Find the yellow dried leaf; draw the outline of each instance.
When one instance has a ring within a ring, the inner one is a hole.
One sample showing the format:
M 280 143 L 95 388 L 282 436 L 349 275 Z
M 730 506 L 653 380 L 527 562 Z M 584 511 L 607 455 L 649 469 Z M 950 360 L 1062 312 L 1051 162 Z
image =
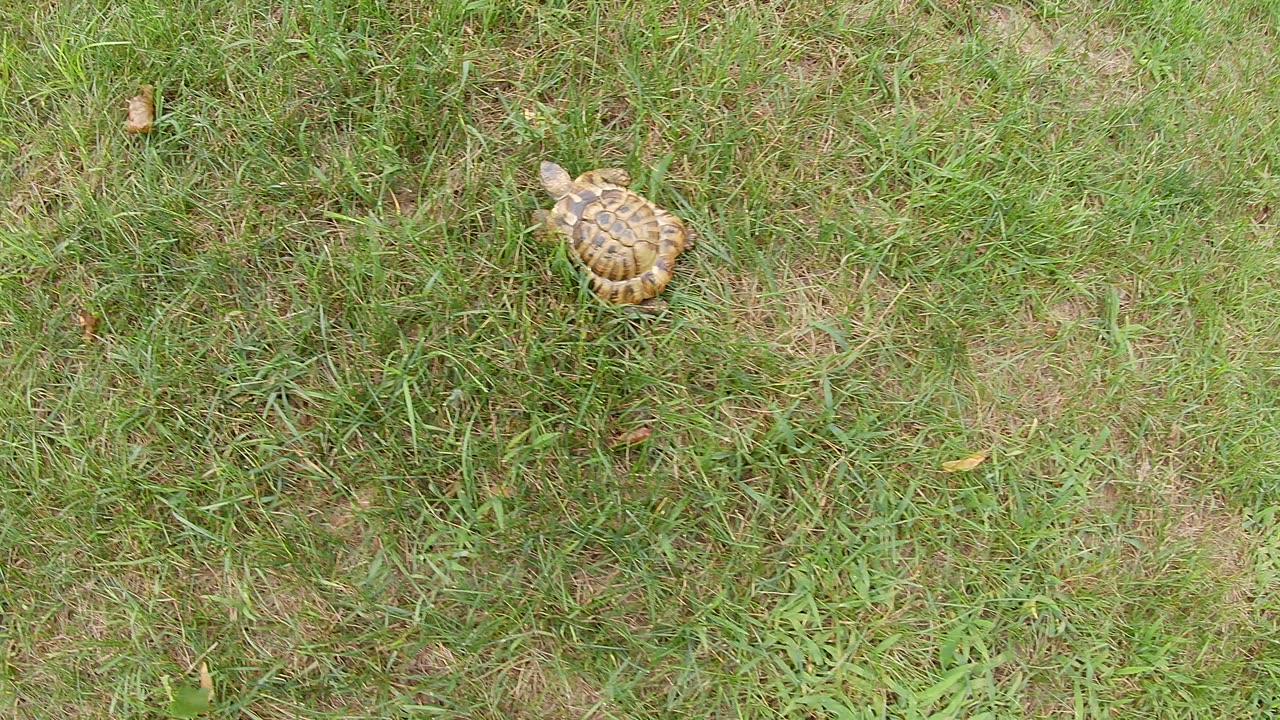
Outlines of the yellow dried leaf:
M 944 462 L 942 465 L 943 470 L 947 472 L 953 472 L 968 471 L 973 469 L 983 462 L 986 458 L 986 453 L 982 452 L 978 452 L 964 459 Z
M 81 309 L 76 314 L 75 319 L 82 331 L 83 338 L 88 341 L 93 339 L 98 319 L 86 309 Z
M 537 134 L 542 135 L 551 127 L 551 113 L 550 109 L 538 102 L 535 107 L 527 106 L 522 107 L 521 111 L 524 118 L 529 127 Z
M 154 88 L 149 85 L 140 85 L 140 94 L 128 99 L 128 112 L 125 127 L 126 132 L 138 134 L 151 132 L 154 124 Z

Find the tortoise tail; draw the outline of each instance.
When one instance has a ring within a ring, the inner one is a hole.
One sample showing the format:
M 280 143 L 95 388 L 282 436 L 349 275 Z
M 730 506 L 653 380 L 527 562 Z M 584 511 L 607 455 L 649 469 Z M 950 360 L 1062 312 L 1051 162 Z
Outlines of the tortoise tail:
M 664 238 L 660 244 L 658 255 L 650 269 L 640 275 L 621 281 L 609 279 L 594 273 L 591 274 L 591 284 L 593 291 L 606 301 L 619 304 L 634 304 L 655 297 L 664 290 L 672 278 L 674 262 L 680 250 L 671 239 Z

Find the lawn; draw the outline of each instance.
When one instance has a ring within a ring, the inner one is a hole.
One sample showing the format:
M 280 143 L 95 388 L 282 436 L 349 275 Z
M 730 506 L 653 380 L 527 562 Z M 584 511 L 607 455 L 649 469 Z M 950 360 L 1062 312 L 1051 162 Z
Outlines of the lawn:
M 484 0 L 317 2 L 36 0 L 0 4 L 0 717 L 165 718 L 206 669 L 213 688 L 211 718 L 1264 718 L 1280 713 L 1280 126 L 1280 4 L 1277 0 L 713 2 Z M 643 316 L 594 301 L 565 248 L 536 238 L 530 214 L 552 203 L 537 181 L 543 158 L 571 170 L 624 166 L 636 187 L 690 222 L 700 243 L 679 261 L 661 313 Z M 125 133 L 126 101 L 146 83 L 156 88 L 154 132 Z M 979 453 L 984 461 L 965 471 L 943 465 Z

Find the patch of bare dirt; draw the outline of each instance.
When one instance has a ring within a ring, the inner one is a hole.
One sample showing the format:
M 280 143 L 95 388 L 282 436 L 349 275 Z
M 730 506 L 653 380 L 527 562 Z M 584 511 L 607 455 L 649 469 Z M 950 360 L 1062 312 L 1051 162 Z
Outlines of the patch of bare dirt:
M 1024 9 L 1005 6 L 1000 6 L 991 9 L 988 14 L 988 20 L 997 36 L 1017 46 L 1021 54 L 1036 61 L 1042 61 L 1052 53 L 1056 45 L 1055 41 L 1038 20 L 1032 17 Z
M 1173 473 L 1162 482 L 1155 478 L 1156 486 L 1161 488 L 1157 495 L 1165 499 L 1168 522 L 1167 534 L 1171 539 L 1190 541 L 1203 552 L 1203 559 L 1211 565 L 1214 573 L 1230 588 L 1226 596 L 1230 604 L 1244 600 L 1256 592 L 1250 579 L 1251 564 L 1249 559 L 1253 549 L 1254 539 L 1244 528 L 1242 518 L 1233 511 L 1216 495 L 1196 492 L 1193 482 L 1179 473 Z
M 1131 74 L 1137 66 L 1131 48 L 1122 44 L 1109 32 L 1102 30 L 1087 36 L 1083 57 L 1096 74 L 1105 77 L 1122 77 Z
M 518 717 L 532 717 L 552 719 L 595 720 L 610 717 L 605 711 L 608 706 L 601 691 L 582 678 L 555 669 L 550 653 L 530 647 L 521 657 L 510 663 L 502 673 L 507 679 L 512 695 L 518 706 L 514 709 Z
M 53 157 L 46 156 L 30 160 L 26 163 L 12 169 L 19 176 L 8 189 L 7 207 L 14 217 L 56 216 L 62 205 L 74 197 L 73 188 L 74 178 L 68 178 Z
M 1092 495 L 1089 511 L 1119 522 L 1113 542 L 1119 542 L 1127 572 L 1145 575 L 1189 571 L 1209 580 L 1203 591 L 1213 596 L 1212 601 L 1194 609 L 1194 613 L 1211 613 L 1213 617 L 1205 622 L 1224 636 L 1223 652 L 1231 653 L 1232 643 L 1225 641 L 1234 626 L 1250 622 L 1251 604 L 1265 589 L 1258 586 L 1253 560 L 1259 541 L 1247 530 L 1244 519 L 1227 505 L 1220 495 L 1200 490 L 1201 482 L 1193 476 L 1182 448 L 1182 431 L 1176 424 L 1166 433 L 1153 433 L 1123 454 L 1136 457 L 1131 477 L 1101 485 Z M 1169 544 L 1187 549 L 1155 568 L 1152 554 Z
M 1035 421 L 1042 426 L 1054 425 L 1067 409 L 1094 411 L 1104 422 L 1103 413 L 1122 426 L 1143 411 L 1146 403 L 1160 392 L 1159 385 L 1177 359 L 1176 328 L 1160 331 L 1169 322 L 1143 315 L 1138 298 L 1119 285 L 1113 297 L 1118 324 L 1123 328 L 1141 326 L 1149 329 L 1129 331 L 1119 352 L 1104 334 L 1106 329 L 1101 319 L 1102 303 L 1090 293 L 1056 297 L 1044 306 L 1025 305 L 1002 326 L 966 339 L 972 364 L 975 395 L 981 399 L 979 423 L 995 432 L 1009 432 Z M 1112 396 L 1117 371 L 1130 374 L 1133 387 L 1122 400 Z M 1114 432 L 1107 447 L 1128 457 L 1133 455 L 1126 433 Z
M 588 606 L 598 599 L 610 597 L 618 588 L 618 578 L 621 573 L 616 569 L 600 569 L 589 567 L 580 567 L 572 573 L 570 582 L 572 594 L 576 603 L 581 606 Z
M 1052 24 L 1044 22 L 1023 8 L 1002 6 L 991 9 L 985 16 L 987 32 L 1001 43 L 1015 48 L 1020 55 L 1036 66 L 1042 66 L 1055 55 L 1068 62 L 1060 67 L 1075 70 L 1079 76 L 1073 89 L 1075 103 L 1082 106 L 1094 106 L 1114 101 L 1123 102 L 1137 90 L 1132 85 L 1140 71 L 1131 47 L 1115 28 L 1105 24 L 1093 25 Z
M 976 393 L 982 400 L 977 407 L 974 426 L 999 437 L 1010 437 L 1033 425 L 1050 426 L 1058 422 L 1066 409 L 1076 398 L 1102 393 L 1084 370 L 1080 354 L 1089 354 L 1083 347 L 1076 353 L 1056 351 L 1030 333 L 1011 333 L 1010 336 L 970 342 L 970 349 Z
M 1044 314 L 1046 322 L 1045 326 L 1046 334 L 1057 335 L 1074 327 L 1080 323 L 1086 321 L 1095 314 L 1095 304 L 1092 300 L 1077 296 L 1072 296 L 1054 301 L 1045 308 Z
M 269 572 L 259 572 L 250 576 L 234 571 L 210 570 L 196 574 L 196 595 L 210 607 L 222 607 L 231 622 L 243 624 L 245 642 L 263 658 L 288 659 L 293 670 L 301 669 L 305 659 L 297 655 L 297 647 L 307 644 L 323 645 L 331 636 L 340 619 L 331 604 L 311 588 Z
M 770 278 L 755 274 L 725 276 L 726 298 L 735 330 L 796 358 L 814 360 L 832 356 L 857 343 L 865 329 L 862 325 L 872 319 L 855 317 L 849 310 L 858 306 L 856 279 L 852 270 L 836 264 L 825 266 L 816 261 L 796 259 L 779 264 L 777 274 Z
M 450 649 L 441 643 L 421 648 L 413 657 L 407 669 L 410 674 L 433 676 L 445 676 L 454 672 L 458 664 L 458 659 Z
M 316 621 L 332 614 L 325 601 L 306 589 L 296 587 L 268 572 L 259 572 L 250 577 L 206 568 L 192 573 L 189 588 L 185 578 L 164 578 L 136 570 L 125 570 L 60 591 L 57 611 L 47 615 L 43 622 L 26 627 L 19 642 L 11 643 L 8 661 L 32 692 L 29 698 L 47 694 L 68 697 L 76 693 L 74 687 L 59 691 L 68 676 L 91 682 L 116 659 L 115 648 L 128 648 L 139 641 L 137 619 L 129 608 L 136 608 L 149 620 L 147 632 L 154 638 L 184 638 L 181 628 L 196 605 L 204 612 L 226 612 L 229 620 L 242 625 L 245 644 L 263 663 L 284 660 L 293 671 L 300 671 L 305 661 L 295 651 L 302 644 L 324 645 L 332 636 L 332 625 Z M 162 672 L 188 673 L 198 660 L 196 648 L 178 641 L 151 648 L 164 654 L 173 665 Z M 111 684 L 103 677 L 101 687 Z
M 324 523 L 330 531 L 337 533 L 350 540 L 358 537 L 365 530 L 362 516 L 374 508 L 378 498 L 376 491 L 370 488 L 362 488 L 351 498 L 343 498 L 317 504 L 322 515 Z

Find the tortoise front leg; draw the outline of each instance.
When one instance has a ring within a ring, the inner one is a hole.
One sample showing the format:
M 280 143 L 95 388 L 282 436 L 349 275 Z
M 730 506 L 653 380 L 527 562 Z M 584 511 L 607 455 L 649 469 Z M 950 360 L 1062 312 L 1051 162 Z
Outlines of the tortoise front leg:
M 601 168 L 584 173 L 578 180 L 579 183 L 583 183 L 594 184 L 600 182 L 622 186 L 627 186 L 631 183 L 631 178 L 629 174 L 625 169 L 619 168 Z
M 538 240 L 545 243 L 551 243 L 557 240 L 554 224 L 549 211 L 544 209 L 538 209 L 533 211 L 532 218 L 536 226 L 533 233 Z

